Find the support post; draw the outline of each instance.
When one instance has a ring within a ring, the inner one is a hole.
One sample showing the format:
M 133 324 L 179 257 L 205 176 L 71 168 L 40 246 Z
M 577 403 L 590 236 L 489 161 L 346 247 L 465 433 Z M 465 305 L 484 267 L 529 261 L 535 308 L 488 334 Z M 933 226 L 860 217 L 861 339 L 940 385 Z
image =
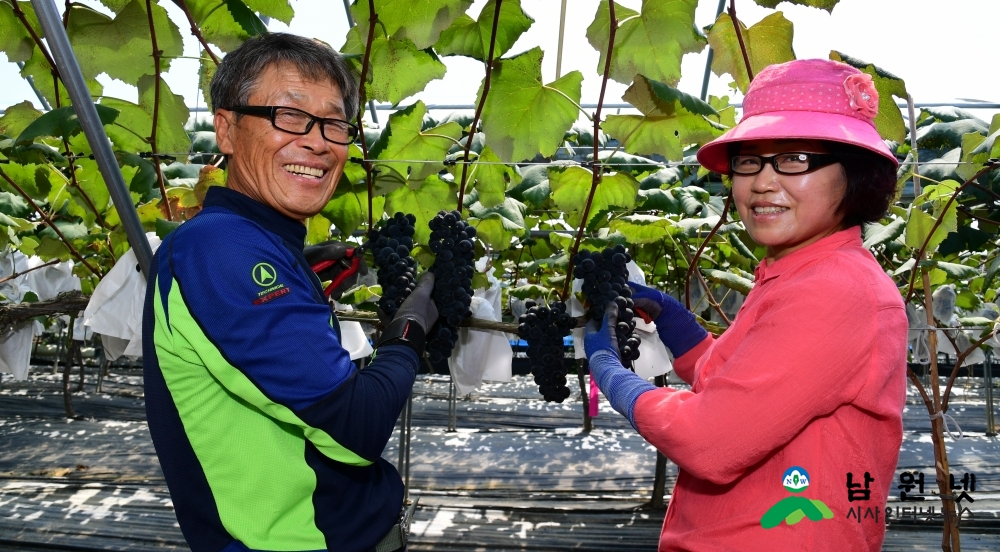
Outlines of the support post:
M 92 149 L 99 169 L 107 185 L 111 197 L 120 217 L 130 244 L 136 256 L 140 269 L 144 276 L 148 275 L 152 252 L 117 161 L 115 157 L 76 58 L 73 52 L 56 5 L 52 0 L 30 0 L 52 52 L 59 73 L 68 92 L 84 133 Z
M 454 379 L 454 377 L 449 370 L 450 383 L 449 390 L 448 415 L 448 432 L 453 432 L 457 431 L 457 388 Z
M 590 403 L 589 388 L 585 375 L 588 370 L 588 361 L 585 359 L 576 359 L 575 363 L 580 387 L 583 411 L 583 432 L 591 432 L 593 428 L 593 422 L 590 413 Z
M 985 396 L 986 402 L 986 435 L 992 437 L 998 434 L 996 428 L 994 414 L 994 405 L 992 375 L 992 367 L 993 355 L 991 350 L 987 350 L 985 354 L 984 369 Z

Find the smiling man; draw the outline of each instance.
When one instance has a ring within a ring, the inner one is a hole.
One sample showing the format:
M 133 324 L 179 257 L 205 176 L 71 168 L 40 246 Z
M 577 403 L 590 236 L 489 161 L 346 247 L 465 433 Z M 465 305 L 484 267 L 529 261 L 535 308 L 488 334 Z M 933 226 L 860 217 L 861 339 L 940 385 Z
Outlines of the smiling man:
M 357 113 L 357 87 L 342 57 L 321 42 L 277 33 L 251 39 L 224 59 L 212 80 L 211 91 L 219 149 L 228 157 L 227 186 L 210 188 L 201 213 L 169 235 L 159 247 L 150 271 L 143 322 L 145 391 L 149 427 L 182 531 L 193 551 L 318 550 L 390 552 L 405 549 L 405 533 L 399 522 L 404 487 L 395 468 L 380 457 L 414 381 L 426 331 L 438 316 L 430 296 L 434 276 L 426 275 L 386 327 L 369 368 L 356 370 L 341 342 L 339 324 L 304 253 L 305 220 L 320 211 L 333 194 L 358 129 L 349 122 Z M 327 246 L 319 253 L 342 257 L 346 248 Z

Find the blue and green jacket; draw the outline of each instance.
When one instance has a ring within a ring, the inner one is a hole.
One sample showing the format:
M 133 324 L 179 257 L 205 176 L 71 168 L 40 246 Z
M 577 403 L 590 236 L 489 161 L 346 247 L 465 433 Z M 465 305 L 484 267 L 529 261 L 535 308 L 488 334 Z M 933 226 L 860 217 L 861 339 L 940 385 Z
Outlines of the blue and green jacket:
M 145 394 L 149 428 L 183 534 L 193 551 L 371 551 L 399 517 L 404 487 L 395 468 L 380 457 L 413 384 L 418 366 L 417 353 L 405 346 L 382 346 L 368 368 L 357 370 L 340 342 L 339 324 L 302 252 L 307 227 L 248 197 L 223 187 L 210 188 L 200 213 L 166 237 L 154 257 L 148 282 L 143 324 Z

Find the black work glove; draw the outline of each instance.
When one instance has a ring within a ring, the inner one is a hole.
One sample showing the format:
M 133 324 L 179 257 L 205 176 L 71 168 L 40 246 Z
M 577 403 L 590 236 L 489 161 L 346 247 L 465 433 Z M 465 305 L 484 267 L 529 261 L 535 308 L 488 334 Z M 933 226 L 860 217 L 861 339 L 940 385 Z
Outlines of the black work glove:
M 439 314 L 435 304 L 431 297 L 433 291 L 435 279 L 434 274 L 429 271 L 423 274 L 419 279 L 416 287 L 410 294 L 396 312 L 392 320 L 403 318 L 410 318 L 419 324 L 426 334 L 437 321 Z
M 348 256 L 348 252 L 354 252 L 358 247 L 357 245 L 333 241 L 329 241 L 311 246 L 305 247 L 303 253 L 311 268 L 324 261 L 336 261 L 330 266 L 318 271 L 317 275 L 322 282 L 333 281 L 345 270 L 350 269 L 352 258 Z M 357 285 L 360 276 L 369 273 L 362 253 L 357 271 L 332 290 L 329 296 L 334 299 L 339 299 L 345 291 Z

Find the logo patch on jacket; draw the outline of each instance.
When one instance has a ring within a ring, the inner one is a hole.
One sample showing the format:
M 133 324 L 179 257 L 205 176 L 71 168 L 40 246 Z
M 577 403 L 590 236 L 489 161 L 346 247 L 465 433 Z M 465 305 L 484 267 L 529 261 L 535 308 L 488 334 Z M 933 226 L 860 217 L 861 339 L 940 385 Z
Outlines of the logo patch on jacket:
M 271 264 L 264 262 L 256 264 L 253 268 L 251 275 L 253 280 L 257 285 L 266 288 L 258 293 L 257 297 L 253 302 L 254 305 L 260 305 L 285 295 L 289 294 L 291 290 L 281 283 L 277 283 L 277 272 Z
M 791 526 L 807 518 L 812 521 L 820 521 L 833 518 L 834 514 L 822 501 L 794 495 L 783 499 L 769 509 L 761 518 L 761 526 L 765 529 L 770 529 L 776 527 L 784 522 Z M 801 493 L 807 489 L 810 483 L 809 475 L 804 468 L 797 466 L 789 467 L 782 477 L 782 484 L 787 491 L 797 494 Z

